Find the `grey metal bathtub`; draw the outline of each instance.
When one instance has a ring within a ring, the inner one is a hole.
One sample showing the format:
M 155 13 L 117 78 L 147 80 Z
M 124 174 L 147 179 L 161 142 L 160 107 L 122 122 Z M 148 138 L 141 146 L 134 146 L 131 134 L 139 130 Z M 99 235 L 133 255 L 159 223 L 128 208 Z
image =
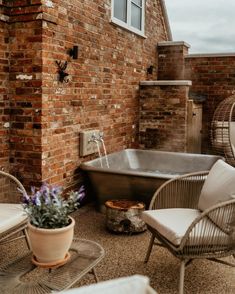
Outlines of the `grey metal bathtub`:
M 95 199 L 99 209 L 103 211 L 104 204 L 107 200 L 114 199 L 127 199 L 143 201 L 147 208 L 156 189 L 167 180 L 182 174 L 199 171 L 209 170 L 214 163 L 221 157 L 212 155 L 208 155 L 184 153 L 146 150 L 132 149 L 128 149 L 110 154 L 106 158 L 104 157 L 98 158 L 81 164 L 80 167 L 85 174 L 89 186 L 92 190 L 92 197 Z

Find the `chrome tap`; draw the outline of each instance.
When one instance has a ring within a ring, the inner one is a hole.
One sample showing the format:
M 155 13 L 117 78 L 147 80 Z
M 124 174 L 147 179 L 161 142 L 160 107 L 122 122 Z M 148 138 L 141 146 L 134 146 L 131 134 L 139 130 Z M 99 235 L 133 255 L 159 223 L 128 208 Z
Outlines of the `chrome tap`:
M 98 143 L 99 142 L 99 138 L 95 136 L 97 135 L 94 134 L 93 133 L 88 141 L 88 143 Z

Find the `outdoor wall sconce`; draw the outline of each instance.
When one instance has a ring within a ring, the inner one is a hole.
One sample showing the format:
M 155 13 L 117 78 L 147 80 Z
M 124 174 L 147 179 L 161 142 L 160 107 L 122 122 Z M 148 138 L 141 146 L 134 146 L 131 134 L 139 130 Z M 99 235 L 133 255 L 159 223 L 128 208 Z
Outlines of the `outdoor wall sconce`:
M 147 68 L 147 74 L 153 74 L 153 71 L 154 67 L 155 66 L 151 65 Z
M 62 84 L 63 82 L 68 83 L 68 81 L 69 81 L 67 77 L 69 76 L 69 74 L 65 72 L 65 71 L 67 67 L 68 62 L 66 60 L 63 64 L 61 61 L 56 61 L 56 63 L 58 66 L 58 68 L 59 80 Z
M 78 46 L 73 46 L 73 48 L 69 49 L 68 53 L 70 54 L 68 55 L 74 59 L 77 59 L 78 57 Z

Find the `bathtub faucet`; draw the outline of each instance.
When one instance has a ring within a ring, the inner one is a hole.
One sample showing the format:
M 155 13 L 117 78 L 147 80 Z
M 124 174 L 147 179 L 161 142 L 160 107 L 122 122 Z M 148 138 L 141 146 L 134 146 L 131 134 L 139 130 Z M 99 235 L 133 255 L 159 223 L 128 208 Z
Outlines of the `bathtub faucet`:
M 98 143 L 99 140 L 98 137 L 94 134 L 93 133 L 88 141 L 88 143 L 93 143 L 91 142 L 95 143 Z
M 99 135 L 97 135 L 94 133 L 93 135 L 92 133 L 90 140 L 89 138 L 88 143 L 92 143 L 90 142 L 96 143 L 101 142 L 102 144 L 103 140 L 103 136 L 101 132 Z
M 88 143 L 95 143 L 97 146 L 98 151 L 100 160 L 101 162 L 101 166 L 103 166 L 101 158 L 101 150 L 103 150 L 106 164 L 106 165 L 109 169 L 109 164 L 107 156 L 107 153 L 103 137 L 103 132 L 99 132 L 97 135 L 97 133 L 93 133 L 88 141 Z
M 103 143 L 104 142 L 103 137 L 103 132 L 100 132 L 99 135 L 99 140 L 98 138 L 99 142 Z

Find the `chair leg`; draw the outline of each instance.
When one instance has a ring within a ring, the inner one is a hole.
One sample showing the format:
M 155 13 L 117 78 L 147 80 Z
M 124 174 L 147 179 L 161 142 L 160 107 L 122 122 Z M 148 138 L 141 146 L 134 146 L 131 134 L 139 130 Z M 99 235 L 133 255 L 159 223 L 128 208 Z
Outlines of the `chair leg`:
M 184 283 L 185 267 L 186 262 L 184 259 L 181 263 L 180 268 L 180 274 L 179 289 L 179 294 L 183 294 L 184 290 Z
M 29 250 L 31 250 L 31 246 L 30 241 L 28 234 L 27 228 L 26 227 L 23 231 L 23 233 L 25 236 L 27 246 Z
M 145 258 L 144 262 L 147 263 L 149 259 L 151 251 L 152 251 L 152 249 L 154 242 L 155 237 L 153 233 L 152 233 L 149 245 Z

